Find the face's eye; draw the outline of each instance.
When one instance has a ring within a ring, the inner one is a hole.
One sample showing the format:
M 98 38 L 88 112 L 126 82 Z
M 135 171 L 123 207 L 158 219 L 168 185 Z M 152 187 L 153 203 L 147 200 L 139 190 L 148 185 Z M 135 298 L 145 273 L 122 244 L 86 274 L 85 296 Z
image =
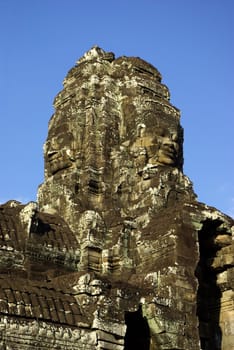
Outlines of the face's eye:
M 165 128 L 159 128 L 158 131 L 158 136 L 162 137 L 166 137 L 167 136 L 167 132 Z

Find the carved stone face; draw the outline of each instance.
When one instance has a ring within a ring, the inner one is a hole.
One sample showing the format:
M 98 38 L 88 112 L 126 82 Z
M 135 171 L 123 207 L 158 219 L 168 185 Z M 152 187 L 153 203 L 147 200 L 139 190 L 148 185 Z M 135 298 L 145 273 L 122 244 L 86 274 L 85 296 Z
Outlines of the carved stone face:
M 73 135 L 70 133 L 64 133 L 54 136 L 56 137 L 51 137 L 45 144 L 44 155 L 45 153 L 45 159 L 47 166 L 48 175 L 52 175 L 56 173 L 61 170 L 65 169 L 69 167 L 73 164 L 74 160 L 73 141 Z
M 137 165 L 141 167 L 148 165 L 152 166 L 161 165 L 167 165 L 174 166 L 177 164 L 179 147 L 178 139 L 178 135 L 177 130 L 171 131 L 165 127 L 161 127 L 150 131 L 141 131 L 141 132 L 131 148 L 131 150 L 137 160 Z
M 170 132 L 168 129 L 164 128 L 159 128 L 157 131 L 157 136 L 156 136 L 152 139 L 152 143 L 153 144 L 148 147 L 147 148 L 147 152 L 150 164 L 175 165 L 177 161 L 179 147 L 178 142 L 178 136 L 177 132 Z

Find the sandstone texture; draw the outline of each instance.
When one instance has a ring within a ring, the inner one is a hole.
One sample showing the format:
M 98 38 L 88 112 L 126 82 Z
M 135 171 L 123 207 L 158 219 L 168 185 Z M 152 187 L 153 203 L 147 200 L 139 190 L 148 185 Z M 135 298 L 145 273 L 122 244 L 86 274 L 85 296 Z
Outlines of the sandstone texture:
M 29 350 L 33 349 L 94 350 L 234 350 L 234 238 L 233 219 L 215 209 L 197 201 L 191 181 L 183 173 L 183 129 L 180 124 L 180 111 L 170 103 L 169 89 L 161 82 L 162 76 L 154 66 L 137 57 L 115 57 L 113 53 L 106 52 L 98 47 L 92 47 L 68 73 L 63 83 L 64 87 L 54 100 L 55 112 L 49 123 L 48 137 L 44 145 L 45 173 L 44 182 L 39 186 L 37 203 L 31 202 L 26 205 L 13 200 L 0 206 L 0 349 Z

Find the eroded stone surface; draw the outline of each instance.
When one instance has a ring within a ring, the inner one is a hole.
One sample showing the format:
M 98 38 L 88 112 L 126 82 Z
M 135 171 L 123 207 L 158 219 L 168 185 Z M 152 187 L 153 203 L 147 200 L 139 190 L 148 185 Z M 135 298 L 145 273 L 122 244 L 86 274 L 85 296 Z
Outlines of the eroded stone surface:
M 82 57 L 70 71 L 64 81 L 64 87 L 54 100 L 55 112 L 49 123 L 48 136 L 44 146 L 45 166 L 45 179 L 38 191 L 38 202 L 25 205 L 15 201 L 11 201 L 0 207 L 0 234 L 1 244 L 0 275 L 1 349 L 92 349 L 194 350 L 233 349 L 233 293 L 234 269 L 233 220 L 217 210 L 196 201 L 191 181 L 183 173 L 183 130 L 180 124 L 180 111 L 170 104 L 169 90 L 161 81 L 161 76 L 157 69 L 143 60 L 133 57 L 122 57 L 115 59 L 114 54 L 106 52 L 95 46 Z

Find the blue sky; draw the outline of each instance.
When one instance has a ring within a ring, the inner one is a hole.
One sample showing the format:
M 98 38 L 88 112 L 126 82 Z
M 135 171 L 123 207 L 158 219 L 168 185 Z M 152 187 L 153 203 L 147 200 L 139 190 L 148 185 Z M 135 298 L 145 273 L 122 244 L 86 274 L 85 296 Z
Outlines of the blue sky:
M 1 170 L 0 177 L 0 203 L 14 198 L 25 202 L 36 199 L 37 186 L 43 181 L 43 152 L 42 147 L 47 135 L 48 122 L 53 112 L 53 99 L 62 88 L 62 82 L 68 71 L 82 55 L 95 44 L 107 51 L 112 51 L 117 55 L 138 56 L 148 61 L 158 68 L 163 77 L 163 81 L 170 89 L 172 103 L 181 110 L 181 123 L 185 130 L 184 151 L 184 172 L 192 180 L 199 200 L 217 208 L 230 215 L 234 216 L 234 164 L 233 160 L 234 140 L 233 134 L 234 120 L 233 106 L 234 100 L 234 0 L 121 0 L 115 1 L 97 0 L 0 0 L 0 41 L 1 45 L 0 66 L 0 104 L 1 126 L 0 149 Z

